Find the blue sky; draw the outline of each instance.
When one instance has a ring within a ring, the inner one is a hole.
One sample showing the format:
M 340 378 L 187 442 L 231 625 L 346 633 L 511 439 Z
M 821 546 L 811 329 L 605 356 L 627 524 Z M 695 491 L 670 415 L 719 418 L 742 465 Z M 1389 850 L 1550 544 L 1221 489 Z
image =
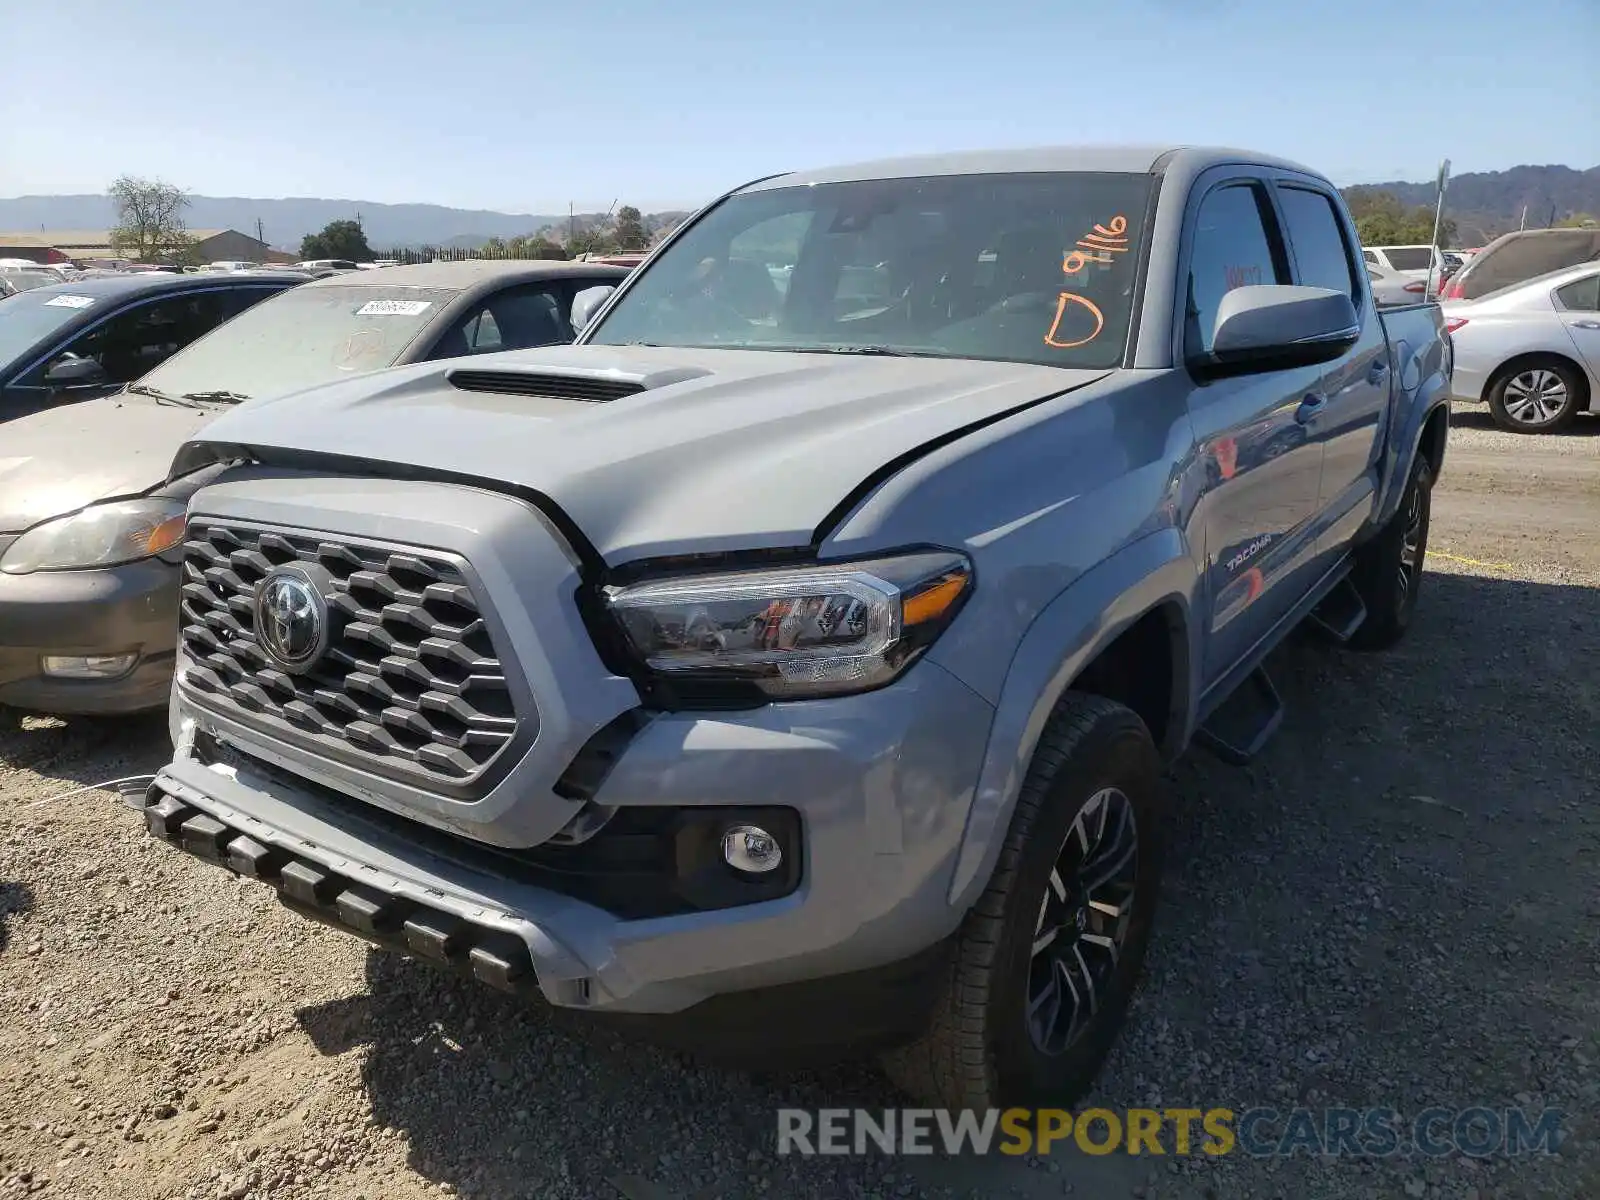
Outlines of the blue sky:
M 0 96 L 0 195 L 100 191 L 119 172 L 158 176 L 205 195 L 314 196 L 543 212 L 634 202 L 648 210 L 694 204 L 748 178 L 792 168 L 931 150 L 1086 141 L 1222 142 L 1286 155 L 1321 169 L 1339 183 L 1431 177 L 1441 156 L 1459 173 L 1527 162 L 1600 165 L 1600 104 L 1592 101 L 1600 49 L 1600 0 L 929 0 L 817 0 L 789 4 L 583 0 L 550 4 L 396 0 L 0 0 L 9 53 Z

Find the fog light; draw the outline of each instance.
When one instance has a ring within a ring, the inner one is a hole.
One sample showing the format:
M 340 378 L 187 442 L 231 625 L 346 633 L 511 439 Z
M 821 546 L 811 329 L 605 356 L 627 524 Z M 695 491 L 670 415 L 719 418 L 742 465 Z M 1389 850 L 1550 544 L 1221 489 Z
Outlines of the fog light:
M 760 827 L 749 825 L 739 825 L 726 830 L 722 840 L 722 850 L 725 861 L 735 869 L 748 874 L 764 874 L 777 868 L 782 862 L 782 853 L 776 838 Z
M 124 674 L 131 669 L 138 657 L 137 652 L 112 655 L 72 656 L 52 655 L 42 656 L 41 668 L 44 675 L 55 678 L 74 679 L 110 679 Z

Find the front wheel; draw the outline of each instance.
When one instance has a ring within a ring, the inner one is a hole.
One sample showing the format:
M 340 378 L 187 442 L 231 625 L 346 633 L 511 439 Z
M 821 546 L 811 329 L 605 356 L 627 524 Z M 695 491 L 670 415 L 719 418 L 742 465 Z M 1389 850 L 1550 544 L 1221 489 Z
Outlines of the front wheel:
M 886 1055 L 885 1070 L 903 1090 L 929 1106 L 978 1109 L 1071 1104 L 1089 1089 L 1123 1022 L 1146 952 L 1159 885 L 1161 829 L 1159 753 L 1139 716 L 1122 706 L 1096 696 L 1069 692 L 1056 708 L 1041 738 L 989 885 L 963 923 L 933 1022 L 920 1041 Z

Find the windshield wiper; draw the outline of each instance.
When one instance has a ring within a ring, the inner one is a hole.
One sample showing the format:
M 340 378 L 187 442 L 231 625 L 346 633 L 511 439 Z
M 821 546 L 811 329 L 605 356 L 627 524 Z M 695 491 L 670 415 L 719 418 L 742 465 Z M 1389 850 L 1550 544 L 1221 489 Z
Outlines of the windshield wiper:
M 897 349 L 883 345 L 834 345 L 832 346 L 799 346 L 787 348 L 797 353 L 820 353 L 877 356 L 908 357 L 914 356 L 913 352 Z
M 213 390 L 209 391 L 183 392 L 183 398 L 188 400 L 239 403 L 250 399 L 249 395 L 226 390 Z
M 150 386 L 139 383 L 126 385 L 124 392 L 152 397 L 158 402 L 193 409 L 198 409 L 202 407 L 183 398 L 175 397 Z

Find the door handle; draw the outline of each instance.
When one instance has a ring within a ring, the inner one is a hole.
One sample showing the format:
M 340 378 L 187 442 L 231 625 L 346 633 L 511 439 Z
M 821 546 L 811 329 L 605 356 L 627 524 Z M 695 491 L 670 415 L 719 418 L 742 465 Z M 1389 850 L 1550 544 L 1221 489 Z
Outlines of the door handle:
M 1600 321 L 1585 319 L 1581 319 L 1572 322 L 1573 327 L 1590 330 L 1600 330 Z
M 1310 393 L 1305 396 L 1295 412 L 1294 419 L 1302 425 L 1307 424 L 1324 408 L 1327 402 L 1326 396 L 1319 393 Z
M 1379 384 L 1389 372 L 1389 364 L 1383 359 L 1373 361 L 1367 373 L 1367 380 L 1369 384 Z

